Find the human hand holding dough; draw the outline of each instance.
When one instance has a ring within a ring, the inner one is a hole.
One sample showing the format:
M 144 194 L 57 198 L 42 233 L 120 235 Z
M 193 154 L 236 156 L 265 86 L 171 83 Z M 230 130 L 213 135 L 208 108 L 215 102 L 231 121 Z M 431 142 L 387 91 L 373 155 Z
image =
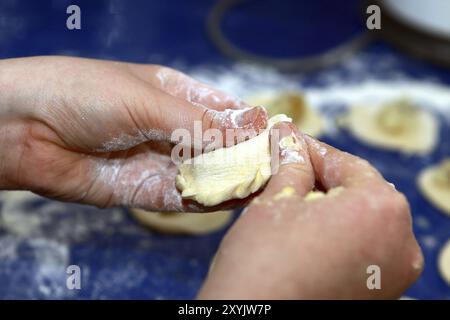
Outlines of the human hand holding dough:
M 271 175 L 271 155 L 269 141 L 269 131 L 272 126 L 281 121 L 292 121 L 287 116 L 280 114 L 269 119 L 268 126 L 262 133 L 251 139 L 228 148 L 223 148 L 210 152 L 202 154 L 194 158 L 186 160 L 179 166 L 179 174 L 176 180 L 177 186 L 182 192 L 182 198 L 192 199 L 206 206 L 213 206 L 228 200 L 237 198 L 242 199 L 259 190 L 267 182 Z
M 300 148 L 280 148 L 281 166 L 260 195 L 254 199 L 223 239 L 210 272 L 199 294 L 199 298 L 210 299 L 332 299 L 397 298 L 419 275 L 423 267 L 423 257 L 412 231 L 410 211 L 405 197 L 388 184 L 368 162 L 319 142 L 298 132 L 295 128 L 283 123 L 280 127 L 280 138 L 295 136 L 295 142 Z M 367 267 L 375 264 L 382 269 L 381 290 L 367 290 Z M 305 201 L 304 197 L 313 189 L 316 179 L 327 192 L 319 197 Z M 291 159 L 294 151 L 305 161 L 292 162 L 285 159 Z
M 216 129 L 221 132 L 227 130 L 257 130 L 267 125 L 267 113 L 261 108 L 252 108 L 239 100 L 198 81 L 178 71 L 163 66 L 137 64 L 66 57 L 32 57 L 26 58 L 0 60 L 0 130 L 8 134 L 0 134 L 0 147 L 9 151 L 0 153 L 0 189 L 26 189 L 45 196 L 67 201 L 74 201 L 104 207 L 118 206 L 137 207 L 155 211 L 188 211 L 201 212 L 205 209 L 199 205 L 184 202 L 175 186 L 177 168 L 170 157 L 172 132 L 177 129 L 186 129 L 193 137 L 194 123 L 200 123 L 201 130 Z
M 64 57 L 32 57 L 0 60 L 0 131 L 0 147 L 8 152 L 0 153 L 0 189 L 23 189 L 61 200 L 79 202 L 104 207 L 122 205 L 160 211 L 205 211 L 202 205 L 183 201 L 175 185 L 177 170 L 170 156 L 170 133 L 179 127 L 193 133 L 195 120 L 200 122 L 202 132 L 208 129 L 227 130 L 256 130 L 267 127 L 267 115 L 264 109 L 250 106 L 172 69 L 158 66 Z M 295 298 L 330 297 L 392 297 L 398 294 L 416 278 L 422 267 L 422 257 L 412 234 L 408 205 L 403 197 L 384 181 L 380 175 L 365 162 L 310 139 L 283 122 L 279 128 L 282 138 L 276 145 L 280 147 L 281 167 L 264 192 L 253 201 L 222 242 L 215 265 L 199 297 Z M 224 188 L 229 197 L 243 197 L 265 185 L 263 170 L 256 166 L 235 186 Z M 367 264 L 378 264 L 383 270 L 382 291 L 369 291 L 365 288 Z M 315 193 L 304 199 L 305 194 L 313 190 L 315 178 L 327 190 L 326 194 Z M 265 147 L 258 150 L 268 153 L 268 140 L 258 136 Z M 261 167 L 269 167 L 266 157 Z M 191 191 L 185 197 L 197 196 Z M 216 198 L 210 203 L 223 201 Z

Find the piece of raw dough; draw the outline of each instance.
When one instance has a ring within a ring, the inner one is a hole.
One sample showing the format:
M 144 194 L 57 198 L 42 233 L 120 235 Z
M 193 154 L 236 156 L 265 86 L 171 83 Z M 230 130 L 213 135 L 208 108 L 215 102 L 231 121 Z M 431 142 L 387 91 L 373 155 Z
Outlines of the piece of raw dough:
M 439 125 L 435 117 L 431 113 L 419 108 L 406 99 L 401 99 L 381 106 L 356 106 L 352 107 L 346 116 L 340 120 L 341 125 L 347 127 L 352 133 L 356 137 L 369 144 L 392 150 L 397 150 L 409 154 L 425 154 L 431 151 L 436 144 Z
M 438 262 L 438 268 L 441 275 L 448 285 L 450 286 L 450 241 L 446 241 L 448 242 L 443 246 L 439 255 Z
M 450 215 L 450 158 L 445 158 L 440 164 L 426 168 L 419 174 L 418 179 L 418 184 L 419 188 L 425 197 L 434 205 L 446 214 Z
M 230 221 L 233 215 L 233 211 L 220 211 L 209 213 L 189 213 L 167 212 L 151 212 L 140 209 L 130 209 L 132 215 L 142 224 L 154 230 L 162 233 L 177 234 L 202 235 L 216 231 L 226 226 Z
M 314 201 L 318 199 L 324 198 L 326 196 L 330 197 L 338 195 L 338 194 L 344 190 L 344 187 L 340 186 L 329 189 L 326 193 L 321 191 L 311 191 L 306 194 L 303 199 L 305 201 Z
M 212 206 L 231 199 L 241 199 L 259 190 L 267 182 L 271 175 L 271 160 L 269 136 L 270 128 L 275 124 L 282 121 L 292 121 L 286 115 L 280 114 L 269 119 L 267 128 L 257 136 L 251 139 L 227 148 L 223 148 L 206 153 L 185 161 L 178 166 L 179 172 L 176 179 L 177 186 L 182 192 L 182 198 L 192 199 L 206 206 Z
M 248 98 L 245 100 L 251 105 L 257 105 L 264 106 L 267 110 L 270 117 L 271 117 L 277 114 L 286 114 L 287 116 L 292 118 L 292 122 L 302 130 L 303 132 L 315 137 L 319 136 L 323 131 L 324 123 L 317 111 L 311 108 L 311 107 L 307 102 L 305 98 L 300 92 L 290 91 L 286 91 L 284 92 L 273 92 L 258 94 Z

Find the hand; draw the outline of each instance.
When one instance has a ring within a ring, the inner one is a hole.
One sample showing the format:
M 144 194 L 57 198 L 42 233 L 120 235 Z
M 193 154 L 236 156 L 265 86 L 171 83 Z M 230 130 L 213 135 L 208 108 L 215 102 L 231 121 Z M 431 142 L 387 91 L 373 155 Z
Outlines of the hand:
M 253 200 L 222 241 L 209 275 L 199 294 L 199 298 L 214 299 L 342 299 L 397 298 L 415 281 L 423 267 L 423 257 L 412 232 L 410 211 L 405 197 L 384 180 L 380 174 L 366 161 L 328 146 L 300 133 L 290 125 L 282 124 L 279 128 L 281 137 L 294 135 L 298 148 L 280 148 L 281 165 L 277 174 L 272 177 L 263 193 Z M 381 271 L 381 290 L 368 290 L 367 285 L 367 268 L 371 265 L 378 265 Z M 315 181 L 328 192 L 324 197 L 307 201 L 302 198 L 313 188 Z
M 267 124 L 267 115 L 263 108 L 251 108 L 238 100 L 166 67 L 64 57 L 36 57 L 0 61 L 0 145 L 4 152 L 0 156 L 0 189 L 27 189 L 46 196 L 62 200 L 82 202 L 103 207 L 122 205 L 161 211 L 201 211 L 205 208 L 182 200 L 175 186 L 176 167 L 170 159 L 170 137 L 173 130 L 180 128 L 188 129 L 193 136 L 194 121 L 201 121 L 202 130 L 213 128 L 221 130 L 241 128 L 247 130 L 264 128 Z

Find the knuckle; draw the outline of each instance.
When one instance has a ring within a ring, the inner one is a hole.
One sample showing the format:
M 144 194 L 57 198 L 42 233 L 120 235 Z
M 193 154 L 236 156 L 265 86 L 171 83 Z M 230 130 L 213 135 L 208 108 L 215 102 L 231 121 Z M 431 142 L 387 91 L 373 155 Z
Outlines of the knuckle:
M 384 209 L 392 213 L 402 214 L 409 213 L 409 204 L 404 194 L 394 190 L 390 189 L 387 186 L 380 190 L 381 199 L 384 205 Z
M 406 197 L 401 193 L 387 187 L 381 186 L 377 192 L 377 201 L 379 205 L 378 209 L 380 216 L 384 223 L 394 224 L 401 227 L 403 226 L 406 227 L 410 226 L 412 221 L 409 204 Z
M 387 203 L 388 207 L 392 212 L 401 214 L 405 213 L 409 211 L 409 206 L 408 202 L 403 194 L 399 192 L 393 191 L 395 192 L 389 192 L 388 195 Z
M 415 242 L 413 251 L 414 255 L 413 256 L 412 266 L 414 273 L 416 279 L 424 269 L 424 262 L 425 262 L 422 250 L 421 249 L 416 240 Z
M 279 167 L 278 172 L 276 172 L 276 179 L 284 183 L 305 184 L 311 185 L 312 189 L 314 182 L 314 176 L 311 168 L 301 163 L 286 163 L 288 164 L 283 164 Z
M 409 258 L 405 259 L 404 260 L 403 266 L 402 270 L 405 270 L 404 283 L 404 287 L 408 287 L 414 282 L 415 282 L 420 275 L 423 271 L 425 262 L 423 254 L 421 249 L 417 242 L 411 239 L 411 242 L 415 243 L 411 244 L 412 248 L 408 254 Z

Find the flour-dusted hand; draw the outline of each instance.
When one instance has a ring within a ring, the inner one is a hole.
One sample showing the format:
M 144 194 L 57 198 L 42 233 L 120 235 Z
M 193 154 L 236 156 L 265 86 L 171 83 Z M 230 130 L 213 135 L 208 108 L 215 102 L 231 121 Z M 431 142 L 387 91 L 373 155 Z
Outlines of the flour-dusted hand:
M 223 132 L 227 129 L 258 130 L 267 126 L 267 114 L 263 108 L 252 108 L 238 100 L 167 67 L 64 57 L 36 57 L 0 61 L 0 144 L 3 150 L 9 150 L 0 154 L 0 189 L 28 189 L 43 195 L 63 200 L 81 202 L 104 207 L 119 205 L 131 206 L 160 211 L 202 211 L 197 205 L 183 202 L 175 186 L 177 170 L 170 157 L 170 140 L 173 130 L 184 128 L 193 134 L 195 120 L 200 122 L 202 131 L 213 128 Z
M 253 201 L 233 226 L 223 240 L 210 273 L 199 295 L 200 298 L 251 299 L 342 299 L 397 298 L 417 279 L 423 267 L 423 257 L 412 232 L 410 211 L 405 197 L 384 180 L 380 174 L 366 161 L 328 146 L 300 133 L 291 125 L 286 123 L 274 128 L 280 129 L 280 167 L 278 173 L 272 177 L 263 193 Z M 371 266 L 380 267 L 381 289 L 369 290 L 367 281 L 372 271 Z M 313 189 L 315 183 L 328 193 L 322 196 L 305 198 Z

